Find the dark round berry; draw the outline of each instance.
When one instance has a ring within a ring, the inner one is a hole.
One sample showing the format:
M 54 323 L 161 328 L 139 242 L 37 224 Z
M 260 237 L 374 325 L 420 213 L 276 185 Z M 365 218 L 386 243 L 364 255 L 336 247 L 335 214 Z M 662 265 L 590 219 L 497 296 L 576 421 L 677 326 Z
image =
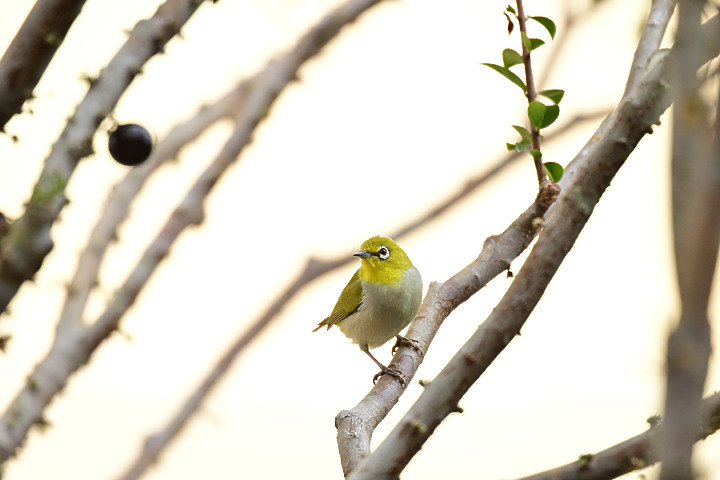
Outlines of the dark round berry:
M 125 124 L 118 126 L 115 130 L 110 133 L 108 146 L 111 156 L 119 163 L 128 166 L 134 166 L 140 164 L 148 158 L 152 149 L 152 138 L 148 130 L 141 126 L 136 124 Z

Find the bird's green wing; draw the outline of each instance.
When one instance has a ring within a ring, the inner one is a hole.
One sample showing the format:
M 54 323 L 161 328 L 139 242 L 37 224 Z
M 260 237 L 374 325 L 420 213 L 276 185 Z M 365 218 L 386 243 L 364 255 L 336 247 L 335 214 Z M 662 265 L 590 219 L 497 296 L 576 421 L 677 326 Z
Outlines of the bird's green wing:
M 313 332 L 326 325 L 328 329 L 333 325 L 337 324 L 354 313 L 360 308 L 362 301 L 362 285 L 359 276 L 359 268 L 343 290 L 331 314 L 317 325 Z

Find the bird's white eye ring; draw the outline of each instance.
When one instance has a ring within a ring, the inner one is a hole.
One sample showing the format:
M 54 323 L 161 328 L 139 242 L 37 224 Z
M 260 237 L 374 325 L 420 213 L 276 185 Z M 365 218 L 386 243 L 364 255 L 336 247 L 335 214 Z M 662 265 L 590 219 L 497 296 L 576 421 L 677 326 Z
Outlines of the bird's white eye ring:
M 390 253 L 388 249 L 388 248 L 384 246 L 380 246 L 378 249 L 377 254 L 378 258 L 384 260 L 390 257 Z

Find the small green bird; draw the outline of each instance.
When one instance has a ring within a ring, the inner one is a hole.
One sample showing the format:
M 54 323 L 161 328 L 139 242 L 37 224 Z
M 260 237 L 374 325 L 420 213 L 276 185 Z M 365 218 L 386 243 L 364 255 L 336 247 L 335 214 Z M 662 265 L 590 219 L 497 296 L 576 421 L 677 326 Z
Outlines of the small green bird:
M 361 259 L 361 265 L 342 292 L 330 315 L 318 324 L 313 332 L 326 325 L 328 330 L 335 325 L 381 368 L 381 372 L 375 375 L 390 374 L 405 382 L 400 374 L 379 362 L 369 351 L 384 344 L 396 335 L 399 341 L 408 341 L 398 335 L 415 317 L 422 300 L 422 280 L 419 272 L 402 249 L 390 238 L 382 236 L 374 236 L 363 243 L 360 250 L 352 254 Z

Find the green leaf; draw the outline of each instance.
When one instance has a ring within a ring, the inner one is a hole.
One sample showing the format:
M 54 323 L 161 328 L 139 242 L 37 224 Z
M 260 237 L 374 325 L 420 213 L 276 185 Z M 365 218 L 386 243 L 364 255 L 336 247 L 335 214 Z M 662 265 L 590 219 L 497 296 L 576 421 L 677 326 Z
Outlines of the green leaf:
M 542 123 L 545 116 L 546 106 L 540 102 L 534 101 L 528 105 L 527 114 L 530 121 L 532 125 L 539 128 Z
M 556 26 L 554 22 L 549 18 L 542 16 L 530 16 L 527 18 L 534 20 L 544 26 L 550 35 L 553 40 L 556 33 Z
M 543 96 L 551 100 L 555 105 L 559 104 L 563 97 L 565 92 L 564 90 L 556 89 L 549 89 L 538 92 L 538 94 Z
M 523 143 L 519 142 L 514 144 L 506 143 L 506 146 L 509 151 L 527 152 L 534 156 L 535 156 L 535 152 L 541 155 L 539 151 L 532 149 L 530 143 Z
M 558 105 L 554 104 L 549 106 L 546 108 L 545 117 L 541 127 L 539 128 L 545 128 L 549 126 L 555 122 L 559 116 L 560 110 Z
M 523 58 L 519 53 L 512 49 L 503 49 L 502 56 L 503 60 L 503 64 L 507 69 L 515 65 L 523 63 Z
M 559 117 L 559 108 L 556 104 L 547 106 L 538 101 L 534 101 L 529 104 L 527 111 L 528 117 L 533 125 L 540 129 L 545 128 L 553 123 Z
M 519 87 L 525 92 L 528 90 L 524 82 L 515 74 L 507 68 L 502 66 L 490 63 L 482 63 L 482 65 L 486 66 L 496 71 L 502 75 L 513 83 Z
M 534 159 L 538 160 L 542 158 L 542 154 L 541 151 L 534 149 L 529 149 L 528 152 Z
M 512 13 L 514 15 L 516 15 L 516 11 L 515 10 L 512 6 L 508 5 L 507 4 L 506 11 Z
M 542 40 L 537 38 L 530 38 L 530 45 L 531 45 L 529 49 L 531 51 L 536 49 L 546 43 Z
M 544 167 L 545 171 L 552 182 L 558 182 L 562 177 L 564 172 L 563 168 L 560 164 L 553 162 L 545 162 Z
M 531 50 L 531 43 L 529 38 L 526 33 L 522 32 L 521 33 L 521 41 L 524 47 L 529 51 Z
M 523 45 L 528 51 L 532 51 L 546 43 L 542 40 L 537 38 L 531 38 L 527 36 L 524 32 L 521 32 L 521 40 Z
M 514 128 L 521 137 L 521 144 L 530 144 L 531 142 L 531 135 L 529 131 L 525 128 L 521 126 L 517 125 L 516 125 L 511 126 Z

